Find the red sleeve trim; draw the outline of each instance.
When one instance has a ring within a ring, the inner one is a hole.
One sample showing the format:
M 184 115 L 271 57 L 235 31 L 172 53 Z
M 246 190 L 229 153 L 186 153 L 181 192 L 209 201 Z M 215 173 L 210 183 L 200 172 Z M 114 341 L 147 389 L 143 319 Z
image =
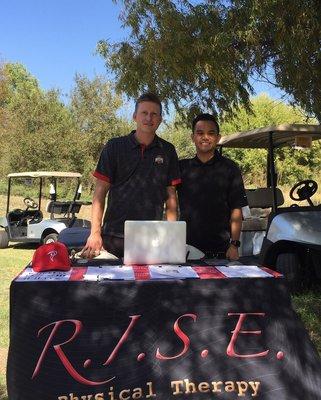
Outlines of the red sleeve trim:
M 180 179 L 176 179 L 171 181 L 171 185 L 173 186 L 177 185 L 181 183 L 181 179 L 179 178 Z
M 96 171 L 94 171 L 93 174 L 94 177 L 98 179 L 106 182 L 111 183 L 110 179 L 109 177 L 102 174 Z

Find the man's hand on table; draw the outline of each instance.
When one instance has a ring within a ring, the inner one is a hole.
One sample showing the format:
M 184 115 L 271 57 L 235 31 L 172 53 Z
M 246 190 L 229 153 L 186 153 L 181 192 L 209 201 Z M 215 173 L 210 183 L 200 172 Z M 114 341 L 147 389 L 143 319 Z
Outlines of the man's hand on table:
M 235 261 L 239 259 L 238 248 L 232 244 L 231 243 L 226 252 L 226 258 L 231 261 Z
M 99 255 L 101 250 L 103 246 L 103 243 L 102 238 L 100 233 L 92 233 L 88 238 L 86 244 L 82 250 L 81 253 L 81 257 L 89 259 L 91 259 Z

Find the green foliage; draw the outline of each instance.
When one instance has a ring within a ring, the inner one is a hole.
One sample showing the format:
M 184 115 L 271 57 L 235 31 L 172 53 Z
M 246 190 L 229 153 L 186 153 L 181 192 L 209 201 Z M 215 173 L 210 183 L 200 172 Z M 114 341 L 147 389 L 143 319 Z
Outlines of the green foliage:
M 2 124 L 3 122 L 4 115 L 3 108 L 6 103 L 8 96 L 8 91 L 9 93 L 8 87 L 8 83 L 5 74 L 4 65 L 0 63 L 0 120 Z
M 26 69 L 22 64 L 16 63 L 7 63 L 2 66 L 3 76 L 5 83 L 7 87 L 7 95 L 4 103 L 1 104 L 2 106 L 7 105 L 10 109 L 15 109 L 19 108 L 19 104 L 22 97 L 31 98 L 36 93 L 40 94 L 40 89 L 37 81 Z
M 130 30 L 130 35 L 126 41 L 114 44 L 104 41 L 98 43 L 98 52 L 104 57 L 107 66 L 115 75 L 117 89 L 135 97 L 139 93 L 147 89 L 157 92 L 166 103 L 172 102 L 181 115 L 189 116 L 196 113 L 201 109 L 209 109 L 219 111 L 234 111 L 239 104 L 249 108 L 249 95 L 253 92 L 249 80 L 254 75 L 263 76 L 290 95 L 291 100 L 307 112 L 321 120 L 321 4 L 319 0 L 230 0 L 198 1 L 176 0 L 122 0 L 124 7 L 121 17 L 124 26 Z M 271 71 L 272 77 L 266 77 L 266 71 Z
M 181 117 L 177 116 L 175 120 L 171 123 L 166 125 L 165 129 L 162 131 L 161 136 L 164 139 L 170 142 L 175 146 L 178 156 L 180 159 L 193 157 L 195 154 L 195 148 L 193 143 L 191 139 L 191 128 L 188 128 L 183 122 Z
M 3 107 L 6 113 L 6 118 L 1 125 L 0 132 L 3 145 L 0 150 L 2 154 L 0 168 L 3 175 L 13 171 L 36 170 L 73 170 L 78 168 L 81 158 L 75 157 L 70 149 L 75 149 L 78 142 L 74 134 L 74 130 L 70 113 L 59 99 L 59 92 L 55 91 L 44 92 L 40 89 L 36 80 L 27 73 L 24 67 L 19 64 L 6 64 L 4 69 L 8 91 L 7 100 Z
M 262 95 L 252 99 L 251 103 L 252 107 L 252 112 L 248 112 L 243 106 L 232 116 L 223 116 L 221 126 L 221 131 L 226 134 L 249 130 L 261 127 L 272 125 L 303 123 L 315 123 L 316 121 L 312 119 L 307 120 L 303 112 L 300 108 L 291 106 L 281 102 L 273 100 L 266 95 Z M 283 185 L 286 184 L 292 184 L 302 179 L 320 176 L 321 172 L 320 164 L 321 150 L 320 143 L 314 143 L 310 150 L 301 151 L 286 148 L 276 149 L 278 177 L 278 183 Z M 266 185 L 266 175 L 267 151 L 260 149 L 227 149 L 223 152 L 238 163 L 242 171 L 247 186 L 253 185 L 262 186 Z
M 313 119 L 307 121 L 301 109 L 273 100 L 264 94 L 252 99 L 251 104 L 251 113 L 245 107 L 241 107 L 232 114 L 234 116 L 223 114 L 220 123 L 222 135 L 226 135 L 238 132 L 245 131 L 261 127 L 284 124 L 305 123 L 316 123 Z M 278 177 L 278 185 L 291 185 L 300 180 L 311 178 L 318 180 L 321 175 L 321 144 L 319 140 L 313 144 L 311 149 L 301 151 L 288 148 L 281 148 L 276 150 L 276 154 Z M 238 163 L 242 171 L 246 187 L 256 186 L 263 187 L 266 185 L 267 157 L 267 151 L 264 149 L 224 149 L 223 153 Z M 191 139 L 191 128 L 186 127 L 181 118 L 177 116 L 176 120 L 167 126 L 162 133 L 162 137 L 175 145 L 179 158 L 188 158 L 193 157 L 195 153 L 195 149 Z
M 82 159 L 81 154 L 78 154 L 76 158 L 74 153 L 77 149 L 78 140 L 74 134 L 72 122 L 69 112 L 59 100 L 58 93 L 53 91 L 46 93 L 37 92 L 27 98 L 22 96 L 19 100 L 19 107 L 11 110 L 10 117 L 7 128 L 4 134 L 5 145 L 3 149 L 4 157 L 7 161 L 6 165 L 3 165 L 4 173 L 15 171 L 34 170 L 73 170 L 78 169 Z
M 231 45 L 231 32 L 224 32 L 225 16 L 221 7 L 217 7 L 213 4 L 198 4 L 193 6 L 187 1 L 163 1 L 124 0 L 124 10 L 122 16 L 123 25 L 131 29 L 131 34 L 128 41 L 112 45 L 106 41 L 99 42 L 97 50 L 106 59 L 106 64 L 115 74 L 117 89 L 135 97 L 140 93 L 148 89 L 159 94 L 166 106 L 172 101 L 176 109 L 187 116 L 197 113 L 200 109 L 227 110 L 234 104 L 240 101 L 244 104 L 248 104 L 252 89 L 248 81 L 247 70 L 247 59 L 240 56 L 238 49 Z
M 68 107 L 60 101 L 60 92 L 55 90 L 45 91 L 41 90 L 36 79 L 31 76 L 21 64 L 5 64 L 0 70 L 0 113 L 3 117 L 0 122 L 0 137 L 2 144 L 0 151 L 0 177 L 4 178 L 10 172 L 41 170 L 76 171 L 84 174 L 84 182 L 88 184 L 102 147 L 107 140 L 112 137 L 127 134 L 130 130 L 130 123 L 118 117 L 117 112 L 122 103 L 121 98 L 115 95 L 111 84 L 102 77 L 97 77 L 92 80 L 82 76 L 75 76 L 75 86 L 71 94 L 71 101 Z
M 276 85 L 290 95 L 294 103 L 299 105 L 309 114 L 315 115 L 321 121 L 321 51 L 320 45 L 321 27 L 321 4 L 319 0 L 294 0 L 290 1 L 278 0 L 249 0 L 241 1 L 231 1 L 230 16 L 227 21 L 228 29 L 234 29 L 236 42 L 242 53 L 250 54 L 252 64 L 255 70 L 262 74 L 268 65 L 273 71 Z
M 120 96 L 114 94 L 113 85 L 102 76 L 98 76 L 91 80 L 84 76 L 76 75 L 75 80 L 75 87 L 71 94 L 70 110 L 77 134 L 77 138 L 81 143 L 83 159 L 83 167 L 81 171 L 84 173 L 84 180 L 89 182 L 89 177 L 94 169 L 103 146 L 110 138 L 127 134 L 131 129 L 130 124 L 125 120 L 120 118 L 117 114 L 118 109 L 122 104 L 122 100 Z
M 91 187 L 91 175 L 103 146 L 109 138 L 126 134 L 133 128 L 132 124 L 117 115 L 122 102 L 121 96 L 115 94 L 113 85 L 103 77 L 97 77 L 92 80 L 78 74 L 75 79 L 75 86 L 71 94 L 70 105 L 66 106 L 59 100 L 59 92 L 52 90 L 46 92 L 40 89 L 37 81 L 19 64 L 5 64 L 0 67 L 0 139 L 2 144 L 0 148 L 0 181 L 5 179 L 6 173 L 30 170 L 54 170 L 77 171 L 83 174 L 85 191 Z M 226 111 L 220 114 L 221 133 L 226 134 L 257 128 L 261 126 L 276 125 L 283 123 L 297 123 L 316 122 L 306 118 L 302 110 L 271 99 L 266 94 L 251 100 L 252 112 L 245 106 L 232 108 L 232 115 Z M 300 179 L 320 176 L 321 154 L 321 144 L 316 142 L 311 149 L 304 152 L 283 148 L 277 150 L 277 163 L 279 184 L 292 184 Z M 226 154 L 239 163 L 247 186 L 252 185 L 265 186 L 266 150 L 249 150 L 233 149 L 226 150 Z M 164 128 L 162 136 L 174 144 L 181 159 L 194 156 L 194 146 L 190 137 L 191 129 L 187 126 L 183 117 L 177 116 L 175 120 Z

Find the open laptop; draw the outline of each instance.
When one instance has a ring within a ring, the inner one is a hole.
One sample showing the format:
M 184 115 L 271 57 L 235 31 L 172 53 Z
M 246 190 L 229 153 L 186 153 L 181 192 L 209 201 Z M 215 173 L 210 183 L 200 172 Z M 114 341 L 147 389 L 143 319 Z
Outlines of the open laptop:
M 182 221 L 125 221 L 124 238 L 124 265 L 161 264 L 180 264 L 186 262 L 186 222 Z

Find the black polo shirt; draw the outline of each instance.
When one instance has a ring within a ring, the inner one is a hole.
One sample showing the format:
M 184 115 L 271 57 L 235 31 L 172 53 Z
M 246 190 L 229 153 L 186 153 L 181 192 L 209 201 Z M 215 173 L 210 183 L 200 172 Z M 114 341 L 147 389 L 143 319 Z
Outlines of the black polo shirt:
M 103 233 L 121 237 L 123 236 L 125 220 L 162 220 L 164 204 L 167 198 L 167 187 L 180 183 L 180 176 L 177 155 L 174 146 L 156 135 L 152 143 L 148 146 L 141 145 L 135 138 L 135 130 L 128 135 L 109 140 L 103 149 L 94 174 L 96 178 L 109 182 L 111 186 L 108 195 L 108 204 L 104 218 Z
M 230 219 L 231 209 L 240 208 L 247 205 L 247 201 L 242 178 L 241 173 L 237 165 L 231 160 L 223 156 L 217 151 L 215 151 L 214 157 L 207 162 L 203 163 L 197 158 L 180 160 L 180 166 L 182 183 L 178 187 L 178 193 L 181 219 L 187 221 L 187 243 L 193 245 L 203 251 L 212 251 L 217 252 L 226 251 L 230 237 Z

